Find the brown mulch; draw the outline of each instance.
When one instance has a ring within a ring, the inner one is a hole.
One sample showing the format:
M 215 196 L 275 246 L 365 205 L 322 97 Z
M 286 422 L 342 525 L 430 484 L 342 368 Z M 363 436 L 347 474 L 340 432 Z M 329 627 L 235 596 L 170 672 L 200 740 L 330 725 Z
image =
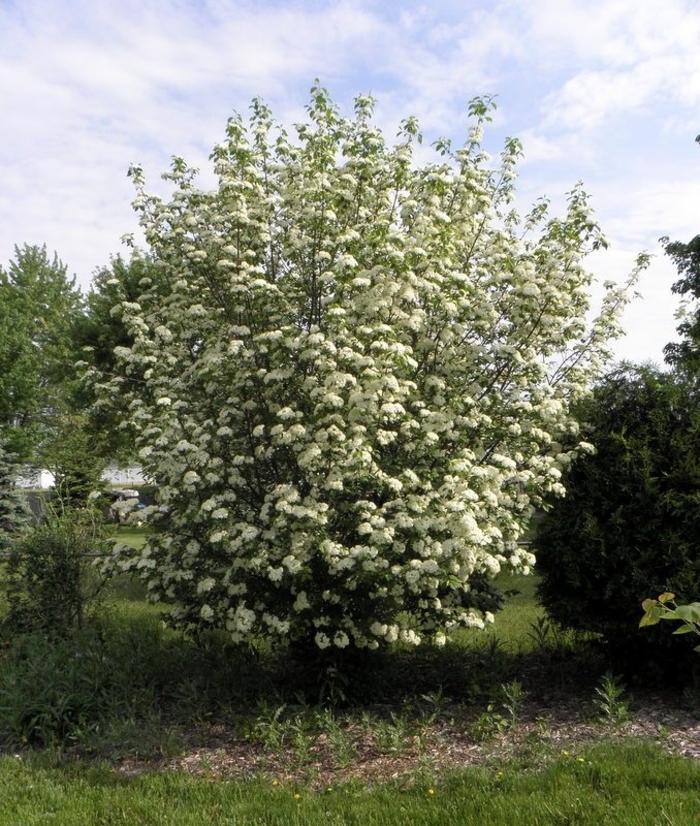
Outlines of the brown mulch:
M 576 758 L 583 749 L 603 741 L 631 739 L 657 743 L 670 753 L 700 761 L 700 716 L 653 695 L 636 704 L 625 721 L 618 724 L 596 718 L 591 705 L 568 699 L 546 707 L 530 702 L 525 705 L 517 721 L 489 731 L 489 718 L 479 733 L 477 716 L 458 705 L 444 707 L 437 719 L 414 725 L 398 742 L 381 743 L 376 727 L 354 719 L 343 725 L 344 742 L 351 745 L 343 755 L 327 731 L 286 739 L 277 749 L 260 737 L 251 737 L 222 722 L 197 723 L 188 730 L 178 755 L 151 759 L 121 759 L 116 767 L 120 773 L 131 775 L 154 770 L 174 770 L 215 779 L 264 778 L 273 783 L 302 782 L 317 789 L 353 780 L 371 783 L 397 779 L 409 781 L 419 772 L 438 773 L 475 765 L 495 767 L 508 761 L 518 761 L 526 768 L 542 767 L 563 755 Z

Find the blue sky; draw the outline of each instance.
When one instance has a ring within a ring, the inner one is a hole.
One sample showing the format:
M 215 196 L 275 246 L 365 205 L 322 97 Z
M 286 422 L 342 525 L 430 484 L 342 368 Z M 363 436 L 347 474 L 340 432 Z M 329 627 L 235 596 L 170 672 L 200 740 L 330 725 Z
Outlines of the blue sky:
M 263 96 L 279 120 L 290 124 L 303 118 L 309 87 L 317 76 L 343 109 L 357 93 L 372 92 L 377 98 L 377 120 L 392 137 L 401 118 L 417 114 L 428 140 L 444 134 L 458 140 L 465 134 L 466 103 L 477 94 L 497 94 L 498 109 L 487 143 L 497 151 L 505 135 L 518 135 L 526 150 L 517 187 L 523 208 L 543 194 L 559 205 L 577 180 L 583 181 L 612 247 L 588 261 L 600 279 L 624 280 L 641 249 L 656 254 L 638 289 L 642 296 L 625 314 L 626 337 L 615 348 L 620 358 L 661 360 L 663 344 L 674 338 L 676 300 L 669 291 L 676 273 L 658 245 L 660 235 L 687 241 L 700 231 L 700 148 L 693 140 L 700 131 L 700 4 L 695 0 L 429 0 L 299 0 L 295 2 L 256 0 L 0 0 L 0 264 L 8 264 L 15 244 L 47 244 L 86 287 L 94 270 L 123 249 L 119 237 L 137 228 L 126 171 L 131 162 L 141 163 L 153 188 L 175 153 L 206 171 L 210 150 L 223 136 L 226 119 L 234 110 L 245 112 L 252 96 Z

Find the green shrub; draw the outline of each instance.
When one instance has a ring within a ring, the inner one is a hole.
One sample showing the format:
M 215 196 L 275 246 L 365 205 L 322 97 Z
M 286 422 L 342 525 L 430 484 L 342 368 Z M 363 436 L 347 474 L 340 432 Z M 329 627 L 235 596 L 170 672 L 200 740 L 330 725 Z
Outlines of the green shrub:
M 598 633 L 616 650 L 630 654 L 641 665 L 646 659 L 644 653 L 658 657 L 661 648 L 677 642 L 662 633 L 639 633 L 639 603 L 650 593 L 672 591 L 688 602 L 700 594 L 700 417 L 696 392 L 677 378 L 652 368 L 624 365 L 608 376 L 581 410 L 582 436 L 596 447 L 596 454 L 574 461 L 566 479 L 567 496 L 555 503 L 537 530 L 535 544 L 540 582 L 537 594 L 552 618 L 563 626 Z
M 51 514 L 44 522 L 21 533 L 11 544 L 7 557 L 3 558 L 0 582 L 7 605 L 2 622 L 4 633 L 16 634 L 42 630 L 56 635 L 82 625 L 85 606 L 99 591 L 101 583 L 92 561 L 102 541 L 100 518 L 94 511 L 69 509 L 62 514 Z

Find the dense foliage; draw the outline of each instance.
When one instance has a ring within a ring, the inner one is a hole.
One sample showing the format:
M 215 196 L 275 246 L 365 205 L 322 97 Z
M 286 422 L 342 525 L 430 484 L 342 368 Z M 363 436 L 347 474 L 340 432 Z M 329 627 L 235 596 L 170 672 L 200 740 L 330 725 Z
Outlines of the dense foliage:
M 103 583 L 94 566 L 94 555 L 99 552 L 103 525 L 99 515 L 87 508 L 78 509 L 72 508 L 65 511 L 47 512 L 41 523 L 24 531 L 11 543 L 8 555 L 0 561 L 0 589 L 2 593 L 3 610 L 0 625 L 0 634 L 11 636 L 37 631 L 55 636 L 70 632 L 82 626 L 86 606 L 98 593 Z
M 89 436 L 93 452 L 111 461 L 132 462 L 136 451 L 129 431 L 121 426 L 126 417 L 124 392 L 101 398 L 96 390 L 94 379 L 98 377 L 101 382 L 119 373 L 116 348 L 131 347 L 133 338 L 124 322 L 120 309 L 122 302 L 136 302 L 142 291 L 141 281 L 148 279 L 151 284 L 158 276 L 158 269 L 150 258 L 135 252 L 128 261 L 116 255 L 108 265 L 97 270 L 93 277 L 91 288 L 86 298 L 85 312 L 75 328 L 75 351 L 82 364 L 86 380 L 81 383 L 77 399 L 79 408 L 85 412 L 84 432 Z M 126 380 L 126 386 L 140 378 L 131 374 Z
M 700 376 L 700 310 L 698 304 L 700 297 L 700 234 L 687 243 L 671 241 L 667 238 L 661 239 L 665 251 L 676 265 L 680 278 L 672 286 L 673 292 L 683 297 L 684 302 L 681 321 L 677 329 L 682 338 L 680 342 L 669 343 L 665 349 L 666 360 L 675 367 L 693 376 Z
M 613 645 L 638 652 L 639 646 L 656 645 L 669 635 L 638 633 L 641 601 L 648 595 L 670 591 L 679 595 L 679 601 L 693 601 L 700 592 L 700 556 L 697 549 L 700 532 L 700 413 L 696 391 L 678 377 L 649 367 L 622 366 L 598 385 L 592 398 L 582 406 L 582 435 L 596 446 L 596 454 L 575 461 L 566 477 L 567 497 L 554 503 L 539 529 L 536 540 L 537 568 L 541 576 L 540 597 L 551 616 L 565 626 L 601 633 Z
M 23 461 L 39 461 L 41 448 L 53 438 L 53 431 L 69 404 L 74 380 L 73 365 L 76 361 L 73 332 L 83 310 L 83 300 L 74 278 L 69 277 L 66 266 L 55 256 L 50 259 L 44 247 L 26 246 L 15 249 L 15 256 L 6 271 L 0 266 L 0 434 Z
M 7 450 L 4 444 L 0 440 L 0 553 L 5 552 L 9 546 L 12 537 L 29 523 L 29 511 L 25 501 L 15 486 L 19 471 L 15 456 Z
M 264 104 L 254 101 L 249 128 L 236 116 L 229 121 L 225 140 L 212 153 L 219 186 L 209 193 L 195 187 L 195 172 L 177 157 L 166 177 L 176 188 L 170 201 L 147 194 L 141 169 L 132 169 L 141 221 L 159 275 L 144 277 L 138 299 L 121 302 L 121 316 L 133 341 L 116 350 L 123 366 L 110 391 L 126 403 L 141 462 L 159 487 L 150 540 L 141 553 L 123 548 L 115 562 L 144 576 L 153 597 L 173 604 L 172 618 L 183 627 L 225 627 L 236 641 L 254 641 L 259 635 L 329 647 L 375 648 L 395 640 L 442 643 L 451 629 L 488 622 L 488 583 L 500 569 L 528 570 L 533 557 L 518 546 L 534 506 L 546 495 L 563 491 L 559 477 L 571 454 L 560 446 L 577 432 L 568 405 L 585 392 L 619 326 L 617 317 L 626 293 L 608 284 L 600 316 L 588 326 L 590 275 L 581 264 L 586 252 L 604 243 L 581 188 L 571 192 L 565 217 L 551 219 L 544 201 L 523 219 L 511 208 L 519 141 L 509 138 L 495 168 L 480 144 L 490 104 L 476 99 L 470 109 L 473 121 L 466 144 L 454 150 L 446 139 L 437 142 L 434 162 L 420 162 L 413 152 L 421 139 L 415 119 L 406 120 L 393 147 L 372 124 L 373 99 L 357 97 L 354 118 L 342 118 L 322 88 L 313 88 L 308 122 L 296 126 L 295 141 L 276 125 Z

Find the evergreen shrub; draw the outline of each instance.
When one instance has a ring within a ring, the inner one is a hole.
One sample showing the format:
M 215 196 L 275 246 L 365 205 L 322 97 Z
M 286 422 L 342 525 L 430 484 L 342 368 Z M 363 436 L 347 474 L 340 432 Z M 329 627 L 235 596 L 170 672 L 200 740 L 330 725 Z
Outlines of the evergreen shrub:
M 700 415 L 696 390 L 675 376 L 648 366 L 623 365 L 607 376 L 581 408 L 582 436 L 595 446 L 595 454 L 575 459 L 565 479 L 567 495 L 553 503 L 537 530 L 535 541 L 540 599 L 552 618 L 565 627 L 598 633 L 618 654 L 624 653 L 629 663 L 641 666 L 650 659 L 663 660 L 662 649 L 684 650 L 670 634 L 639 633 L 640 604 L 647 595 L 671 591 L 684 601 L 694 601 L 700 593 Z

